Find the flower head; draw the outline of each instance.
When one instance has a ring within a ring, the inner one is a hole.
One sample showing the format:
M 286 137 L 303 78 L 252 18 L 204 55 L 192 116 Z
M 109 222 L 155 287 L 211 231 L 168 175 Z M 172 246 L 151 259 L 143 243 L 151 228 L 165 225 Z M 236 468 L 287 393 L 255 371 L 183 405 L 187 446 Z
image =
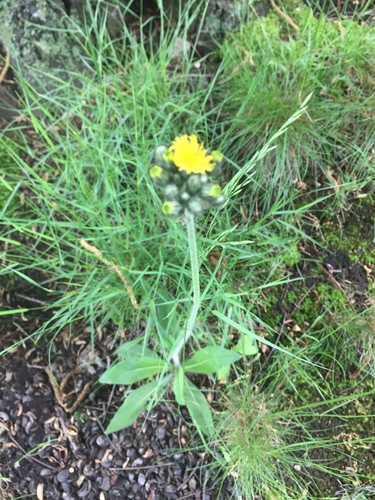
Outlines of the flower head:
M 196 134 L 186 135 L 187 134 L 176 137 L 169 148 L 164 154 L 165 159 L 172 161 L 179 171 L 183 171 L 187 174 L 204 174 L 213 170 L 218 160 L 214 155 L 208 154 L 208 150 L 204 148 L 204 142 L 199 143 Z
M 180 217 L 186 212 L 197 216 L 204 211 L 222 205 L 224 198 L 220 186 L 211 182 L 212 175 L 219 173 L 221 163 L 224 156 L 218 151 L 208 152 L 208 149 L 204 149 L 204 142 L 199 143 L 196 134 L 177 136 L 170 147 L 160 146 L 155 149 L 154 160 L 156 164 L 149 169 L 149 174 L 155 185 L 162 189 L 165 200 L 161 208 L 162 212 L 166 215 L 174 217 Z

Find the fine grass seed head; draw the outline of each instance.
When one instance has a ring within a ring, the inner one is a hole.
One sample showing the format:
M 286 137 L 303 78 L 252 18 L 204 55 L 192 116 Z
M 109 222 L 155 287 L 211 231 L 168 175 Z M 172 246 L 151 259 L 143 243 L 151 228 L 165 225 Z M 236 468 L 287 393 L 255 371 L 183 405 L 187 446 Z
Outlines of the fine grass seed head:
M 204 148 L 204 143 L 198 141 L 196 134 L 188 135 L 184 134 L 176 137 L 169 148 L 160 145 L 156 150 L 154 156 L 155 165 L 150 168 L 149 174 L 154 183 L 163 190 L 165 201 L 162 206 L 162 212 L 166 215 L 178 217 L 186 211 L 193 215 L 197 215 L 210 208 L 219 206 L 223 203 L 224 198 L 219 185 L 211 182 L 210 175 L 218 172 L 223 156 L 219 151 L 210 151 Z

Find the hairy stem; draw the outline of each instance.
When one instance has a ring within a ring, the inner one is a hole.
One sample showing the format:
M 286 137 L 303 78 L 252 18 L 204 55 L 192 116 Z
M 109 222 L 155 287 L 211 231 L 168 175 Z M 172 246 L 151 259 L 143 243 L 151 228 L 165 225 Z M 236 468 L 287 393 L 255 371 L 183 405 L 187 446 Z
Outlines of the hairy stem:
M 175 367 L 177 368 L 181 365 L 180 357 L 180 353 L 188 341 L 192 333 L 196 320 L 200 304 L 200 292 L 199 269 L 198 255 L 197 246 L 195 225 L 194 220 L 194 216 L 186 210 L 186 217 L 187 231 L 191 264 L 192 282 L 193 301 L 187 323 L 186 329 L 183 333 L 183 337 L 178 340 L 172 357 Z

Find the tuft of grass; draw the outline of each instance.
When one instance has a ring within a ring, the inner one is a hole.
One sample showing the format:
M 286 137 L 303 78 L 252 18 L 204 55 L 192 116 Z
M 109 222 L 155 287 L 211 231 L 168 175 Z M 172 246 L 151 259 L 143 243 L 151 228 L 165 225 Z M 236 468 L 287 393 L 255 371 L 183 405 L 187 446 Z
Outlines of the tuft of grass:
M 312 188 L 316 185 L 333 189 L 339 203 L 345 203 L 349 189 L 362 188 L 374 178 L 375 170 L 371 151 L 375 132 L 373 111 L 375 102 L 373 90 L 375 33 L 373 27 L 348 19 L 333 22 L 322 15 L 316 17 L 308 7 L 299 0 L 283 4 L 283 11 L 298 25 L 298 31 L 292 28 L 287 21 L 273 10 L 264 18 L 255 19 L 227 37 L 226 41 L 220 49 L 226 76 L 223 84 L 214 89 L 223 102 L 223 117 L 228 124 L 222 139 L 231 154 L 240 149 L 242 161 L 259 149 L 269 135 L 279 127 L 307 94 L 313 93 L 307 113 L 290 127 L 279 147 L 260 164 L 255 176 L 258 204 L 264 199 L 269 206 L 272 192 L 281 198 L 306 183 Z M 225 93 L 229 80 L 232 93 Z
M 357 390 L 355 394 L 343 394 L 339 396 L 310 398 L 306 404 L 296 403 L 287 391 L 279 392 L 283 382 L 279 378 L 262 388 L 250 384 L 249 378 L 244 375 L 228 387 L 221 404 L 222 411 L 216 417 L 216 434 L 213 449 L 225 475 L 233 480 L 235 487 L 232 498 L 296 500 L 315 498 L 329 500 L 337 495 L 339 481 L 343 493 L 372 481 L 371 453 L 364 451 L 362 455 L 358 450 L 371 450 L 374 439 L 368 415 L 372 414 L 374 389 L 368 384 L 356 384 Z M 362 410 L 360 415 L 356 412 L 359 404 Z M 337 384 L 337 392 L 344 386 Z

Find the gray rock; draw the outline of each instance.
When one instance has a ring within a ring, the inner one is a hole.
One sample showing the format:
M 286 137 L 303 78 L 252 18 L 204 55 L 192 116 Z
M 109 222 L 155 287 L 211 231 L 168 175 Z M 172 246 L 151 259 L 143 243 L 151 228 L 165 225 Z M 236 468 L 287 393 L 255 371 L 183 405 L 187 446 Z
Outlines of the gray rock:
M 61 483 L 62 483 L 66 482 L 70 475 L 69 469 L 65 468 L 67 469 L 62 469 L 57 475 L 57 480 Z
M 192 21 L 189 30 L 190 36 L 199 34 L 199 46 L 204 49 L 212 50 L 220 40 L 224 37 L 226 33 L 235 30 L 243 23 L 255 16 L 262 16 L 266 15 L 270 7 L 268 0 L 209 0 L 200 4 L 198 13 L 195 6 L 191 8 L 189 14 Z M 177 18 L 179 10 L 179 3 L 174 0 L 164 0 L 163 7 L 170 17 Z M 185 3 L 182 2 L 182 9 Z
M 166 430 L 165 426 L 161 426 L 163 425 L 159 426 L 158 426 L 155 431 L 155 435 L 159 440 L 163 440 L 164 439 L 166 434 Z
M 177 491 L 177 487 L 175 485 L 171 484 L 170 484 L 165 487 L 165 493 L 170 494 L 176 493 Z
M 139 483 L 142 487 L 146 482 L 146 476 L 142 473 L 141 472 L 138 476 L 138 485 Z
M 54 84 L 53 76 L 65 80 L 68 76 L 69 71 L 83 70 L 83 63 L 79 46 L 72 33 L 75 29 L 73 19 L 68 17 L 65 10 L 64 3 L 60 0 L 4 0 L 0 14 L 0 35 L 3 45 L 10 50 L 13 66 L 19 69 L 25 79 L 30 84 L 39 92 L 48 91 Z

